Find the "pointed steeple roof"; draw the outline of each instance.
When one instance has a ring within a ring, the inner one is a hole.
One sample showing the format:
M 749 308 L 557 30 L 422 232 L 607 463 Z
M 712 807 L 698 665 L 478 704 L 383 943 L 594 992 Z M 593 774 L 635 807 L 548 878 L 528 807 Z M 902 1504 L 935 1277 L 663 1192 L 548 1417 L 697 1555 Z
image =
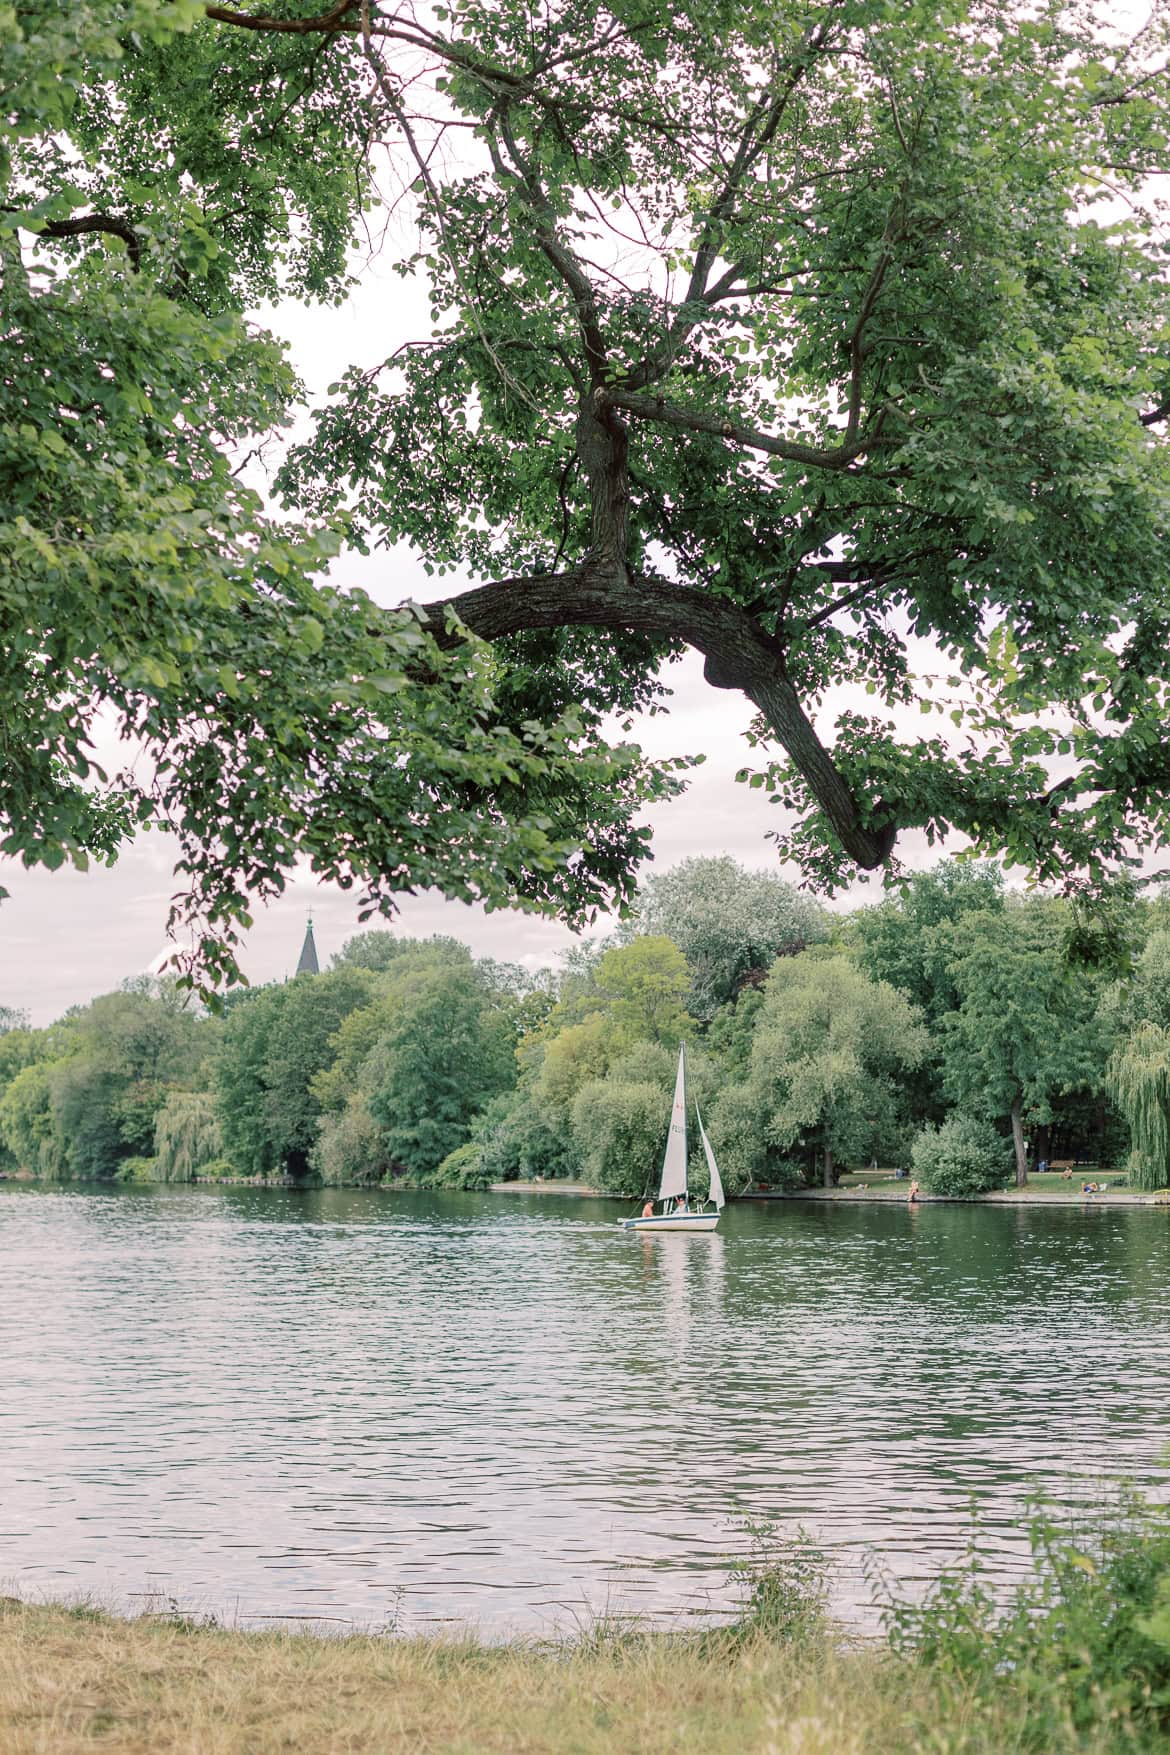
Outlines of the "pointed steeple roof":
M 320 972 L 317 951 L 313 931 L 312 918 L 311 913 L 308 917 L 304 940 L 296 970 L 296 974 L 308 973 L 315 975 Z

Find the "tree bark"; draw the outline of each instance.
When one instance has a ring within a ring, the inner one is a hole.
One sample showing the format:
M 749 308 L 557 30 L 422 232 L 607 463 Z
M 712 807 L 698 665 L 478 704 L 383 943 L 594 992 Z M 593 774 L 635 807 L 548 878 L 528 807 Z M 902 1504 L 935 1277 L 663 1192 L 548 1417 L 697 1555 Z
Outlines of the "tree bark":
M 1028 1179 L 1027 1157 L 1023 1131 L 1022 1114 L 1022 1093 L 1017 1092 L 1012 1101 L 1010 1113 L 1016 1164 L 1016 1187 L 1025 1187 Z
M 833 1155 L 832 1149 L 826 1146 L 823 1152 L 823 1184 L 826 1189 L 830 1189 L 836 1186 L 836 1180 Z
M 884 864 L 893 848 L 898 826 L 891 821 L 863 823 L 858 803 L 817 734 L 785 672 L 783 652 L 740 605 L 693 588 L 675 587 L 631 575 L 618 553 L 594 550 L 581 564 L 562 573 L 509 578 L 470 590 L 426 609 L 427 626 L 443 645 L 455 644 L 459 636 L 446 631 L 447 614 L 454 614 L 472 633 L 488 641 L 533 629 L 572 626 L 624 628 L 684 641 L 704 655 L 706 679 L 715 687 L 740 689 L 758 707 L 826 815 L 843 848 L 859 866 L 870 871 Z M 614 512 L 621 518 L 620 504 L 607 506 L 599 494 L 595 501 L 595 525 L 603 525 Z M 609 432 L 604 438 L 619 446 L 623 436 Z M 593 443 L 605 443 L 595 432 Z

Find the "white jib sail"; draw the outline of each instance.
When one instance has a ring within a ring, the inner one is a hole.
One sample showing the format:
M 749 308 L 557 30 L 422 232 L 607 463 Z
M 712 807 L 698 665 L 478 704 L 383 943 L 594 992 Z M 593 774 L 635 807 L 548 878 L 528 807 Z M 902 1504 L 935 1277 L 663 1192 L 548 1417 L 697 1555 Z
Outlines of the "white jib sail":
M 725 1204 L 723 1188 L 713 1149 L 703 1126 L 699 1112 L 696 1106 L 696 1118 L 710 1176 L 710 1188 L 709 1197 L 720 1212 Z
M 659 1201 L 687 1194 L 687 1144 L 685 1078 L 685 1046 L 680 1046 L 679 1064 L 670 1122 L 670 1126 L 658 1197 Z

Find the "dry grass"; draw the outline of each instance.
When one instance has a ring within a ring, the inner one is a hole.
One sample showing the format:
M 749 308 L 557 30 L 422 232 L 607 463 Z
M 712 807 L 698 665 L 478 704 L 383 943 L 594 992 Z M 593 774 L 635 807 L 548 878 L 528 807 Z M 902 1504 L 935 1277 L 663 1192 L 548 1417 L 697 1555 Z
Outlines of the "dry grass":
M 92 1611 L 25 1605 L 0 1598 L 0 1750 L 5 1755 L 403 1755 L 672 1755 L 999 1755 L 1037 1747 L 1010 1692 L 992 1714 L 954 1681 L 882 1652 L 840 1650 L 827 1640 L 786 1645 L 765 1638 L 625 1637 L 555 1649 L 371 1637 L 331 1638 L 186 1626 L 153 1616 L 127 1622 Z M 1109 1751 L 1113 1740 L 1078 1739 L 1071 1735 L 1059 1750 Z
M 917 1746 L 903 1740 L 892 1661 L 872 1654 L 785 1647 L 761 1639 L 738 1644 L 664 1638 L 600 1640 L 558 1650 L 370 1637 L 333 1638 L 184 1627 L 155 1618 L 124 1621 L 87 1611 L 20 1605 L 8 1600 L 0 1614 L 0 1747 L 5 1755 L 311 1755 L 487 1755 L 553 1751 L 567 1755 L 656 1755 L 660 1752 L 702 1751 L 704 1755 L 859 1755 Z

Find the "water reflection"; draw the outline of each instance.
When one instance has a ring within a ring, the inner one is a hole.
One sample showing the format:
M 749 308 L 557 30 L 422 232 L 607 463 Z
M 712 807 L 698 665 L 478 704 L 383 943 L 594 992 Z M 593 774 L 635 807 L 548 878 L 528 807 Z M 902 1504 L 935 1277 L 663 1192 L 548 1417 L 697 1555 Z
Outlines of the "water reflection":
M 819 1205 L 731 1208 L 715 1236 L 618 1234 L 607 1204 L 559 1199 L 169 1188 L 81 1191 L 0 1189 L 0 1579 L 23 1591 L 92 1590 L 124 1599 L 148 1589 L 245 1617 L 297 1616 L 412 1625 L 472 1619 L 493 1630 L 545 1626 L 601 1609 L 711 1612 L 729 1600 L 725 1566 L 742 1516 L 806 1527 L 837 1552 L 840 1593 L 861 1613 L 860 1551 L 875 1546 L 898 1577 L 924 1577 L 963 1550 L 972 1497 L 1006 1566 L 1019 1556 L 1011 1521 L 1033 1486 L 1090 1497 L 1100 1476 L 1154 1478 L 1167 1435 L 1165 1366 L 1170 1237 L 1163 1211 Z

